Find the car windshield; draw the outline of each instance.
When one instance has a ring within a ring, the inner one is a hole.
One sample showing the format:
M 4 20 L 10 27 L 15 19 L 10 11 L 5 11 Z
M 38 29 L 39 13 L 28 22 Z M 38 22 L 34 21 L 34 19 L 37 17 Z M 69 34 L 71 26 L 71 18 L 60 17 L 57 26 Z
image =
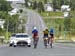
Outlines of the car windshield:
M 16 38 L 27 38 L 29 36 L 27 35 L 16 35 Z

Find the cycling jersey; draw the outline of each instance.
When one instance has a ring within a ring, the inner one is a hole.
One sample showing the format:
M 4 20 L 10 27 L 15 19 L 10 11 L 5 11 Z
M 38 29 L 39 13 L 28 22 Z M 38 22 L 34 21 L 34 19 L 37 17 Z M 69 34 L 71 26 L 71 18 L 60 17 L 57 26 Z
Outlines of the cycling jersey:
M 45 30 L 44 32 L 43 30 L 44 35 L 44 39 L 46 37 L 48 37 L 48 32 L 50 31 Z
M 51 38 L 54 38 L 54 29 L 50 29 L 50 34 Z
M 33 38 L 36 38 L 38 35 L 38 31 L 37 30 L 33 30 L 32 32 L 33 34 Z

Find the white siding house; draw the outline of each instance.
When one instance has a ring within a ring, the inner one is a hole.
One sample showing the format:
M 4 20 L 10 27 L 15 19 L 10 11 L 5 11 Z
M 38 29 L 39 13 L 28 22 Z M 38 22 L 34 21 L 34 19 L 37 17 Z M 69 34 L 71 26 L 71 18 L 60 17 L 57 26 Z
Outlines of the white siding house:
M 45 11 L 53 11 L 53 9 L 51 5 L 52 4 L 45 4 L 44 7 Z
M 20 10 L 16 8 L 15 8 L 11 11 L 7 13 L 10 15 L 18 14 L 16 13 Z
M 6 1 L 12 2 L 21 3 L 25 3 L 25 0 L 8 0 Z
M 6 22 L 2 19 L 0 19 L 0 28 L 4 28 L 4 24 Z
M 61 11 L 70 11 L 71 9 L 69 5 L 62 5 L 61 7 Z
M 63 11 L 64 18 L 65 17 L 67 17 L 71 15 L 69 13 L 71 9 L 69 5 L 62 5 L 61 7 L 61 11 Z

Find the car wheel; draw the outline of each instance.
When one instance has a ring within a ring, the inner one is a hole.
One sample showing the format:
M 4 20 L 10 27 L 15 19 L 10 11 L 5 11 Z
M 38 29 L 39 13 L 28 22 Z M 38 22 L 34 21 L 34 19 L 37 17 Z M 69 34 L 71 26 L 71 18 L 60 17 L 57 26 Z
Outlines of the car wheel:
M 13 44 L 9 44 L 9 47 L 13 46 L 11 45 Z
M 31 47 L 31 45 L 28 45 L 28 47 Z
M 16 45 L 13 46 L 16 47 Z

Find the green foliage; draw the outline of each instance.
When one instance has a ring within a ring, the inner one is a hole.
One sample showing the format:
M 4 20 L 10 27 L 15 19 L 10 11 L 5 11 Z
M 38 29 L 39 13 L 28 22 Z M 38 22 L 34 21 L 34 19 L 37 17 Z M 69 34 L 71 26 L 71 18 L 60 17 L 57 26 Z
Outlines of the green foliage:
M 24 12 L 22 11 L 24 10 L 20 9 L 20 13 Z
M 5 32 L 5 30 L 1 28 L 0 29 L 0 36 L 3 36 Z
M 61 32 L 63 34 L 65 34 L 64 31 L 65 33 L 66 31 L 66 35 L 72 34 L 70 35 L 75 35 L 75 18 L 65 18 L 59 19 L 61 18 L 56 19 L 48 18 L 43 18 L 45 23 L 46 23 L 47 27 L 49 28 L 54 27 L 56 32 L 56 36 L 57 35 Z
M 0 11 L 8 11 L 12 9 L 11 5 L 10 4 L 10 3 L 5 0 L 0 0 Z
M 73 9 L 71 10 L 75 10 L 75 0 L 32 0 L 32 1 L 43 2 L 44 4 L 48 2 L 50 3 L 50 1 L 52 1 L 53 6 L 54 10 L 55 11 L 57 10 L 55 9 L 60 9 L 61 7 L 61 5 L 71 5 L 69 6 Z
M 0 17 L 1 19 L 5 19 L 7 14 L 7 12 L 5 11 L 0 11 Z
M 45 17 L 54 16 L 62 16 L 64 14 L 61 12 L 42 12 L 41 14 L 40 12 L 41 16 Z
M 47 4 L 48 0 L 44 0 L 44 4 Z
M 70 5 L 70 3 L 71 5 L 70 0 L 52 0 L 52 4 L 53 4 L 54 11 L 56 11 L 56 9 L 60 9 L 62 5 Z
M 28 7 L 28 4 L 29 0 L 25 0 L 25 6 Z
M 64 28 L 66 31 L 70 31 L 71 25 L 70 27 L 71 23 L 71 19 L 69 18 L 65 18 L 64 21 Z
M 57 7 L 57 5 L 56 0 L 52 0 L 54 11 L 56 11 Z
M 37 2 L 35 1 L 34 0 L 32 9 L 37 9 Z
M 70 0 L 70 7 L 73 9 L 71 10 L 75 10 L 75 0 Z
M 39 2 L 38 5 L 38 12 L 44 12 L 44 4 L 41 2 Z
M 18 15 L 12 15 L 14 16 L 6 15 L 5 22 L 5 24 L 4 25 L 6 30 L 8 30 L 8 32 L 17 32 L 18 22 Z

